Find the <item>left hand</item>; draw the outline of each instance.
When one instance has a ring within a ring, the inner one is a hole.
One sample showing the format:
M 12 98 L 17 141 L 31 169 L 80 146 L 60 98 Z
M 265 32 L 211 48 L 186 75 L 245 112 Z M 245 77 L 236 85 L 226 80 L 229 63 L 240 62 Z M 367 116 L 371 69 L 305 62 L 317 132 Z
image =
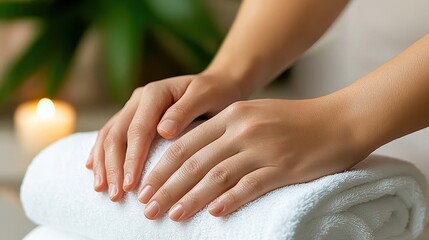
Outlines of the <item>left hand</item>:
M 310 181 L 325 175 L 342 171 L 350 168 L 369 154 L 355 140 L 354 128 L 341 116 L 341 109 L 325 98 L 306 100 L 258 100 L 238 102 L 231 105 L 214 117 L 203 123 L 180 138 L 169 148 L 142 184 L 139 199 L 142 203 L 146 203 L 145 216 L 150 219 L 156 219 L 170 209 L 169 216 L 173 221 L 182 221 L 188 219 L 215 199 L 209 206 L 208 211 L 215 216 L 224 216 L 236 210 L 241 206 L 272 190 L 287 185 Z

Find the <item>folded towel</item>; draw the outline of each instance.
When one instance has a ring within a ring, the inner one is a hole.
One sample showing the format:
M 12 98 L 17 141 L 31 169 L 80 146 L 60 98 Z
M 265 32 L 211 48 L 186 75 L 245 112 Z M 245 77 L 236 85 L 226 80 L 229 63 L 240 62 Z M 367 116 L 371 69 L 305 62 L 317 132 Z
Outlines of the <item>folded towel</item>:
M 21 190 L 21 198 L 27 216 L 36 223 L 96 240 L 167 239 L 360 239 L 405 239 L 414 238 L 422 232 L 427 217 L 428 189 L 426 179 L 413 165 L 399 160 L 376 155 L 372 155 L 349 171 L 327 176 L 308 183 L 289 186 L 275 190 L 248 204 L 226 218 L 213 218 L 205 209 L 189 220 L 183 223 L 172 222 L 167 216 L 159 220 L 151 221 L 143 216 L 144 205 L 138 202 L 135 192 L 127 194 L 121 203 L 112 203 L 106 193 L 97 193 L 93 191 L 93 173 L 83 167 L 96 137 L 96 132 L 75 134 L 52 145 L 40 153 L 28 168 Z M 148 172 L 172 142 L 158 139 L 154 143 L 149 157 Z
M 89 239 L 84 237 L 69 233 L 64 232 L 47 227 L 43 226 L 39 226 L 31 231 L 28 235 L 23 238 L 23 240 L 91 240 Z

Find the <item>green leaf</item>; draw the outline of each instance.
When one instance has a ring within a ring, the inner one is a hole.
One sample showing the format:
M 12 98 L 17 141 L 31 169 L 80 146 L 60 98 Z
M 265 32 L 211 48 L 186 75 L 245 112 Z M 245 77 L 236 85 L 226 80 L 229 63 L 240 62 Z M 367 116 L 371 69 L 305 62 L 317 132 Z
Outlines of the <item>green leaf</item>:
M 101 26 L 103 35 L 105 60 L 105 69 L 111 94 L 117 100 L 122 102 L 128 98 L 132 90 L 135 86 L 135 81 L 140 69 L 144 32 L 143 23 L 136 20 L 141 17 L 135 16 L 135 6 L 132 0 L 126 1 L 106 1 L 107 15 L 102 18 Z
M 192 71 L 202 71 L 209 63 L 220 45 L 222 41 L 223 37 L 213 20 L 206 7 L 199 0 L 173 0 L 167 1 L 147 0 L 149 10 L 153 13 L 153 19 L 151 22 L 151 26 L 159 40 L 165 47 L 169 49 L 171 53 Z
M 55 97 L 66 78 L 66 74 L 70 67 L 72 60 L 81 39 L 87 27 L 87 24 L 82 22 L 77 22 L 72 25 L 66 26 L 62 29 L 57 29 L 58 39 L 60 44 L 53 53 L 52 57 L 47 68 L 46 77 L 47 80 L 46 85 L 46 92 L 47 96 L 51 97 Z
M 162 1 L 156 0 L 147 0 L 149 8 L 153 13 L 157 21 L 152 22 L 154 26 L 162 28 L 187 41 L 193 42 L 193 43 L 207 52 L 213 54 L 219 46 L 223 38 L 213 19 L 205 5 L 199 0 L 166 0 Z
M 186 39 L 176 35 L 170 31 L 167 31 L 163 29 L 158 29 L 155 31 L 155 35 L 164 48 L 168 49 L 170 53 L 192 72 L 199 72 L 205 69 L 210 62 L 213 56 L 213 53 L 208 53 L 198 45 Z
M 41 31 L 37 37 L 33 41 L 27 49 L 11 66 L 7 71 L 0 86 L 0 103 L 4 101 L 9 96 L 32 74 L 36 72 L 39 68 L 45 64 L 47 60 L 47 55 L 52 51 L 50 43 L 51 43 L 51 39 L 50 32 L 46 29 Z
M 25 18 L 40 17 L 48 15 L 51 4 L 51 1 L 29 1 L 31 0 L 25 1 L 13 1 L 9 0 L 7 1 L 0 1 L 0 19 L 8 20 Z

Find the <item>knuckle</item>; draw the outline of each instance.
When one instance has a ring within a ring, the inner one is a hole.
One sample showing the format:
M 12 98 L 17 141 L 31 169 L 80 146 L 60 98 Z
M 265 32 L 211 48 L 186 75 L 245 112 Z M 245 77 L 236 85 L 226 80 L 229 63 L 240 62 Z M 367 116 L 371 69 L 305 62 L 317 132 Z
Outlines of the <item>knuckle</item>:
M 119 174 L 119 170 L 117 168 L 113 167 L 106 167 L 106 173 L 110 180 L 111 179 L 112 179 L 118 176 Z
M 198 160 L 194 159 L 190 159 L 184 163 L 183 166 L 183 175 L 186 177 L 197 177 L 201 176 L 202 172 L 201 166 Z
M 124 169 L 129 170 L 133 170 L 138 164 L 138 157 L 136 152 L 134 151 L 129 151 L 131 152 L 127 152 L 126 158 L 124 164 Z
M 235 204 L 238 203 L 237 198 L 234 193 L 233 193 L 230 191 L 227 192 L 222 195 L 222 200 L 226 202 L 231 204 Z
M 176 103 L 174 106 L 169 109 L 170 114 L 171 113 L 183 115 L 187 114 L 189 111 L 188 112 L 188 107 L 183 105 L 179 103 Z
M 181 159 L 183 159 L 185 155 L 185 148 L 184 144 L 180 141 L 176 141 L 175 143 L 170 146 L 166 153 L 166 158 L 165 158 L 167 162 L 165 163 L 169 164 L 174 163 L 178 160 Z
M 228 106 L 227 111 L 227 113 L 231 116 L 240 116 L 244 114 L 247 110 L 247 106 L 246 102 L 242 101 L 237 101 L 239 102 L 235 102 Z
M 238 135 L 241 137 L 246 137 L 258 135 L 258 130 L 259 132 L 260 127 L 257 123 L 253 122 L 252 122 L 247 121 L 242 123 L 238 130 Z
M 96 153 L 94 156 L 93 162 L 92 165 L 93 163 L 93 168 L 94 170 L 98 170 L 100 168 L 100 164 L 99 159 Z
M 101 138 L 105 137 L 108 133 L 109 132 L 107 128 L 103 127 L 103 128 L 99 130 L 98 135 L 99 138 Z
M 159 199 L 166 202 L 172 202 L 172 196 L 168 190 L 164 188 L 160 188 L 158 191 L 159 195 Z
M 94 150 L 92 154 L 92 160 L 94 163 L 99 161 L 103 159 L 104 155 L 103 154 L 103 149 L 99 146 L 95 145 L 94 148 Z
M 130 125 L 127 132 L 127 138 L 130 139 L 138 139 L 142 137 L 144 130 L 143 126 L 140 124 L 136 124 L 134 123 Z
M 216 184 L 224 186 L 228 184 L 229 180 L 229 174 L 228 169 L 227 169 L 224 167 L 218 167 L 213 170 L 213 171 L 209 173 L 209 180 Z
M 191 192 L 189 192 L 186 196 L 186 203 L 190 206 L 199 206 L 201 202 L 197 195 L 195 193 Z
M 244 176 L 241 180 L 241 186 L 244 192 L 252 192 L 258 194 L 260 194 L 262 191 L 262 187 L 260 181 L 260 180 L 255 177 L 249 176 Z
M 140 87 L 135 89 L 134 89 L 132 93 L 131 98 L 136 97 L 137 97 L 141 94 L 142 90 L 142 87 Z
M 141 93 L 142 94 L 152 93 L 154 91 L 158 88 L 157 86 L 157 82 L 151 82 L 147 84 L 142 88 Z
M 110 149 L 114 144 L 118 142 L 120 138 L 119 139 L 119 135 L 116 130 L 111 129 L 108 134 L 107 134 L 103 144 L 105 150 L 106 149 Z
M 161 177 L 163 176 L 161 172 L 155 167 L 150 173 L 146 181 L 149 185 L 156 186 L 160 186 L 164 183 L 164 179 Z

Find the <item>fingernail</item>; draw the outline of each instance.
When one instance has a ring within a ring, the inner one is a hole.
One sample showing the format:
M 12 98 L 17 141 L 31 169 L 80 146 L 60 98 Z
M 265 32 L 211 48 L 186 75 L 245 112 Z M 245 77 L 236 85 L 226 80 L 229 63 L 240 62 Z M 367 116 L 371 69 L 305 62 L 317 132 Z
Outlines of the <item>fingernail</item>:
M 177 122 L 172 120 L 164 120 L 160 125 L 160 129 L 165 132 L 169 134 L 169 135 L 173 135 L 177 132 L 178 126 Z
M 216 215 L 220 214 L 224 211 L 225 207 L 225 206 L 221 201 L 217 200 L 214 201 L 214 202 L 210 204 L 208 208 L 209 212 L 211 212 L 211 213 Z
M 98 173 L 97 175 L 96 173 L 94 183 L 94 187 L 97 187 L 101 185 L 101 177 Z
M 131 173 L 127 173 L 125 176 L 124 182 L 124 186 L 130 185 L 131 183 Z
M 148 185 L 146 185 L 142 190 L 139 195 L 138 197 L 139 201 L 144 202 L 142 203 L 147 203 L 153 195 L 154 194 L 154 190 L 152 186 Z
M 109 195 L 111 199 L 114 198 L 117 193 L 117 189 L 115 184 L 109 184 Z
M 175 221 L 180 221 L 183 216 L 185 212 L 183 206 L 180 204 L 176 204 L 178 205 L 173 206 L 170 211 L 169 214 L 170 219 L 174 220 Z
M 150 203 L 146 208 L 144 212 L 146 216 L 146 217 L 150 218 L 154 218 L 159 212 L 160 211 L 159 204 L 155 201 L 154 201 Z

